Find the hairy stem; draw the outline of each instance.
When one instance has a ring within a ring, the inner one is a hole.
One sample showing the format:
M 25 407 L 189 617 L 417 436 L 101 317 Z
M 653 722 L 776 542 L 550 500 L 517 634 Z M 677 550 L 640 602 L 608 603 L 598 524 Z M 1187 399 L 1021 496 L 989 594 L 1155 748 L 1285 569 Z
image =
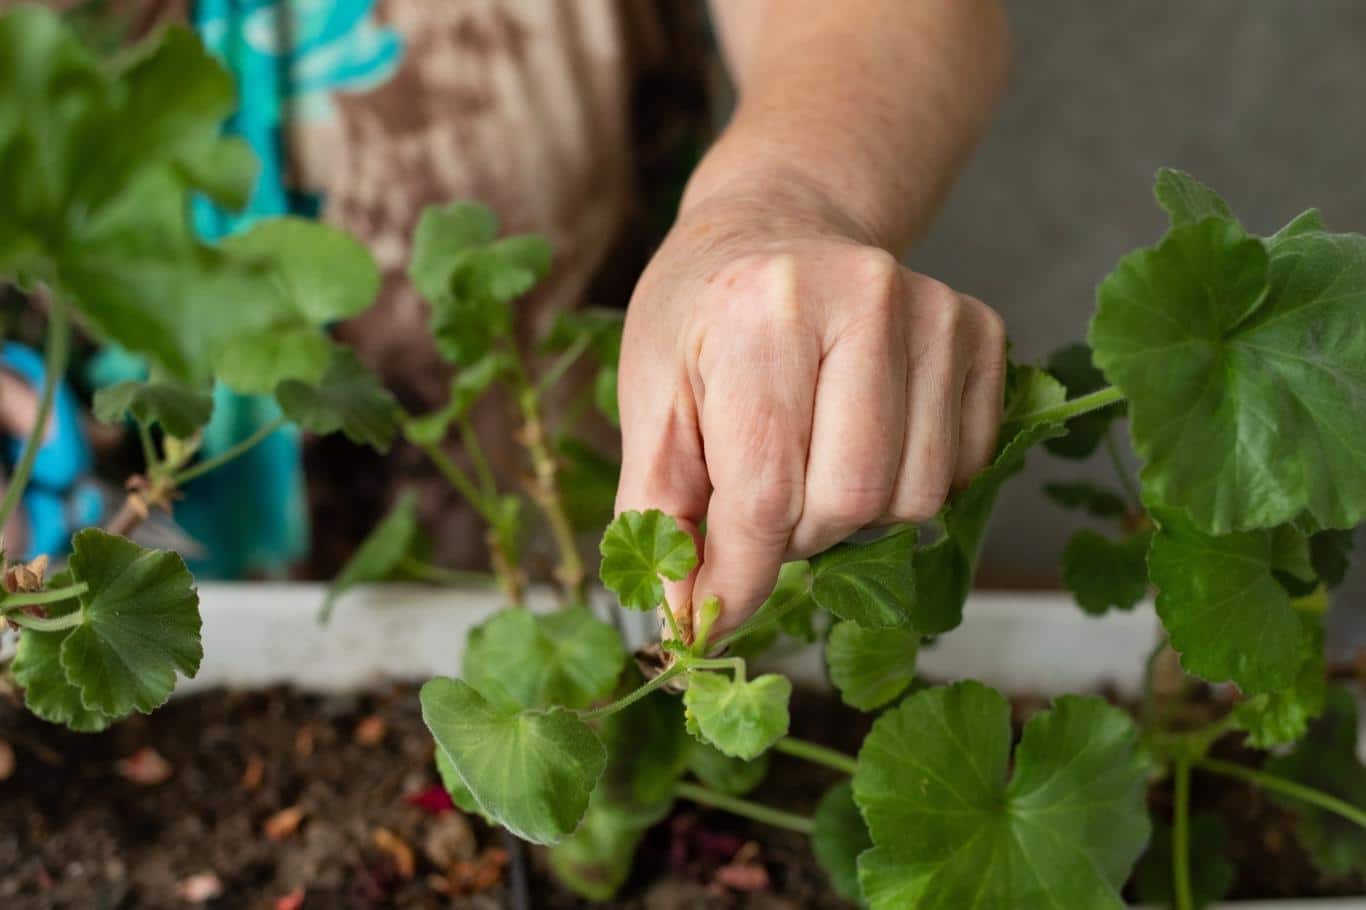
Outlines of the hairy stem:
M 67 587 L 34 592 L 24 592 L 6 595 L 0 603 L 0 613 L 5 613 L 27 607 L 36 606 L 59 602 L 85 593 L 88 589 L 88 584 L 81 582 Z
M 239 457 L 262 442 L 275 432 L 289 423 L 288 418 L 280 414 L 273 420 L 261 426 L 248 437 L 218 455 L 199 462 L 173 475 L 170 482 L 173 487 L 179 487 L 191 480 L 210 472 Z
M 5 615 L 5 620 L 21 627 L 37 631 L 57 631 L 76 627 L 84 621 L 83 611 L 75 610 L 63 616 L 51 618 L 38 617 L 23 613 L 14 613 Z
M 22 453 L 0 503 L 0 530 L 6 526 L 20 502 L 37 456 L 46 435 L 57 387 L 65 372 L 69 353 L 70 334 L 64 303 L 54 295 L 50 302 L 45 350 L 44 381 L 37 415 L 24 446 Z
M 546 517 L 555 543 L 559 561 L 555 574 L 562 587 L 567 603 L 582 604 L 587 602 L 587 580 L 583 560 L 559 489 L 557 464 L 548 446 L 542 413 L 540 393 L 528 378 L 519 352 L 512 350 L 514 366 L 512 373 L 516 397 L 523 424 L 520 440 L 531 459 L 533 470 L 531 486 L 532 497 Z
M 579 712 L 580 718 L 586 721 L 608 716 L 620 711 L 667 684 L 672 680 L 685 672 L 687 668 L 681 663 L 674 663 L 658 675 L 620 698 L 600 707 Z
M 1124 394 L 1116 387 L 1110 386 L 1100 390 L 1068 400 L 1058 405 L 1025 414 L 1013 421 L 1024 425 L 1057 422 L 1064 422 L 1073 418 L 1124 400 Z
M 787 812 L 757 803 L 724 794 L 693 783 L 681 782 L 675 785 L 675 795 L 681 799 L 729 812 L 752 820 L 809 835 L 814 832 L 814 822 L 811 818 Z
M 1201 758 L 1194 761 L 1194 766 L 1204 771 L 1241 780 L 1333 813 L 1361 827 L 1366 829 L 1366 810 L 1317 789 L 1256 769 L 1247 768 L 1234 763 L 1212 758 Z
M 1173 889 L 1176 910 L 1194 910 L 1189 863 L 1189 805 L 1191 764 L 1187 758 L 1177 760 L 1174 771 L 1175 779 L 1172 844 L 1173 856 Z
M 853 757 L 841 752 L 798 738 L 788 736 L 780 739 L 773 745 L 774 750 L 784 753 L 851 775 L 857 770 L 857 760 Z

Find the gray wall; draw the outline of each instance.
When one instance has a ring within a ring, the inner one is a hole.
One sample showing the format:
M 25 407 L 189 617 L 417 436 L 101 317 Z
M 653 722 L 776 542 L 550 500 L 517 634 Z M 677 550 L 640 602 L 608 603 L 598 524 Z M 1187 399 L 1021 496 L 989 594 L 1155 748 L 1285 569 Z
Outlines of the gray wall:
M 1250 229 L 1267 233 L 1306 207 L 1318 206 L 1334 229 L 1366 231 L 1366 100 L 1366 3 L 1356 0 L 1235 0 L 1112 2 L 1017 0 L 1010 7 L 1016 50 L 1012 87 L 989 134 L 925 244 L 910 259 L 912 265 L 992 304 L 1007 318 L 1017 360 L 1040 361 L 1056 346 L 1083 337 L 1096 283 L 1123 253 L 1158 238 L 1165 224 L 1150 195 L 1152 173 L 1163 164 L 1185 169 L 1219 189 Z M 1045 583 L 1056 578 L 1057 556 L 1076 524 L 1036 492 L 1041 482 L 1067 474 L 1068 464 L 1039 453 L 1005 493 L 987 545 L 982 581 L 987 584 Z M 1366 572 L 1358 571 L 1338 603 L 1338 644 L 1366 636 Z M 1104 478 L 1107 469 L 1100 459 L 1088 468 Z

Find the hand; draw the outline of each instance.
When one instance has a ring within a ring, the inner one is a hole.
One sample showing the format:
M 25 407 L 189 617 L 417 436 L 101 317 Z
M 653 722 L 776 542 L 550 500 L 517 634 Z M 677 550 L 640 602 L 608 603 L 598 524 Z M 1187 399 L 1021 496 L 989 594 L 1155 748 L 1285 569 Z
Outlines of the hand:
M 714 636 L 741 624 L 769 595 L 782 562 L 819 553 L 866 526 L 926 520 L 936 514 L 953 488 L 966 484 L 992 457 L 1002 408 L 1006 336 L 1001 318 L 981 302 L 900 266 L 892 254 L 861 241 L 855 228 L 841 219 L 727 199 L 702 201 L 682 216 L 638 283 L 626 319 L 619 378 L 623 463 L 617 510 L 658 508 L 681 519 L 694 535 L 705 517 L 706 533 L 699 572 L 669 589 L 669 600 L 684 627 L 691 627 L 691 605 L 718 595 L 724 608 Z

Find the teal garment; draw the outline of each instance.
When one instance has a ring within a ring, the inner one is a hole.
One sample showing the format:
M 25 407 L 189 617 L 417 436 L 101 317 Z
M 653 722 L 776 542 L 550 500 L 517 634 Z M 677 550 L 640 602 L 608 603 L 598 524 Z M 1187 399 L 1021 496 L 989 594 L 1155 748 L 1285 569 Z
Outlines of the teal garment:
M 193 25 L 211 52 L 232 72 L 237 84 L 240 106 L 225 124 L 225 131 L 249 142 L 261 165 L 249 205 L 241 212 L 228 212 L 201 198 L 195 199 L 192 215 L 196 231 L 210 242 L 242 229 L 262 218 L 287 214 L 313 216 L 322 207 L 320 198 L 292 192 L 286 183 L 285 118 L 323 119 L 333 116 L 332 93 L 370 89 L 392 76 L 403 48 L 397 33 L 376 24 L 372 17 L 375 0 L 199 0 L 193 11 Z M 191 566 L 198 577 L 234 578 L 249 574 L 278 574 L 306 553 L 309 534 L 299 432 L 291 426 L 273 434 L 244 455 L 186 486 L 186 498 L 175 506 L 176 521 L 206 547 L 207 557 Z M 278 407 L 270 397 L 239 395 L 221 387 L 215 389 L 215 413 L 204 434 L 203 458 L 224 452 L 279 416 Z M 101 385 L 145 372 L 145 366 L 130 372 L 127 354 L 111 350 L 95 367 Z

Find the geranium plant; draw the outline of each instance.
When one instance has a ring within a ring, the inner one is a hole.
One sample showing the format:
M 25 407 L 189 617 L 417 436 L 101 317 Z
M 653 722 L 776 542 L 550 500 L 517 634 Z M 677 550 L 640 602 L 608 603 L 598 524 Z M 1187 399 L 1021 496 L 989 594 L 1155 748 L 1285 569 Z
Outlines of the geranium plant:
M 1191 776 L 1197 772 L 1251 781 L 1299 814 L 1300 836 L 1327 874 L 1342 874 L 1366 863 L 1366 770 L 1356 761 L 1354 700 L 1326 683 L 1322 622 L 1330 590 L 1345 574 L 1351 530 L 1366 517 L 1366 426 L 1358 419 L 1366 393 L 1366 237 L 1329 232 L 1316 212 L 1306 212 L 1270 238 L 1249 234 L 1213 191 L 1181 172 L 1163 170 L 1156 191 L 1172 225 L 1157 245 L 1128 254 L 1100 284 L 1088 345 L 1063 350 L 1044 368 L 1013 367 L 996 461 L 945 507 L 933 529 L 895 527 L 871 542 L 848 542 L 785 569 L 773 597 L 745 625 L 717 641 L 709 635 L 720 604 L 701 604 L 693 637 L 684 635 L 662 584 L 696 567 L 695 541 L 660 511 L 620 514 L 601 538 L 601 579 L 627 609 L 662 612 L 669 629 L 648 672 L 629 664 L 618 633 L 580 608 L 558 613 L 501 612 L 470 634 L 462 679 L 434 678 L 420 695 L 444 781 L 459 804 L 533 842 L 551 844 L 551 862 L 564 879 L 590 898 L 607 898 L 625 879 L 637 841 L 681 798 L 807 833 L 836 890 L 871 907 L 1115 907 L 1141 855 L 1140 890 L 1185 910 L 1217 898 L 1230 877 L 1217 852 L 1219 821 L 1190 815 Z M 1014 745 L 1007 698 L 976 681 L 926 688 L 914 676 L 918 647 L 959 625 L 996 495 L 1038 443 L 1067 458 L 1087 457 L 1104 445 L 1114 457 L 1121 490 L 1074 482 L 1049 485 L 1053 499 L 1118 525 L 1120 537 L 1082 530 L 1066 547 L 1063 577 L 1088 613 L 1131 608 L 1153 589 L 1165 634 L 1147 671 L 1169 647 L 1192 678 L 1229 686 L 1235 697 L 1213 722 L 1192 728 L 1145 703 L 1134 717 L 1097 697 L 1064 696 L 1030 720 Z M 748 659 L 779 629 L 823 640 L 830 677 L 846 704 L 880 714 L 856 756 L 788 736 L 789 680 L 777 674 L 751 675 Z M 775 750 L 849 774 L 807 818 L 747 800 Z M 1273 753 L 1261 768 L 1230 763 L 1210 754 L 1226 734 Z M 1148 818 L 1149 782 L 1166 778 L 1175 790 L 1171 825 Z M 1127 414 L 1130 439 L 1144 466 L 1136 481 L 1124 469 L 1113 421 Z

